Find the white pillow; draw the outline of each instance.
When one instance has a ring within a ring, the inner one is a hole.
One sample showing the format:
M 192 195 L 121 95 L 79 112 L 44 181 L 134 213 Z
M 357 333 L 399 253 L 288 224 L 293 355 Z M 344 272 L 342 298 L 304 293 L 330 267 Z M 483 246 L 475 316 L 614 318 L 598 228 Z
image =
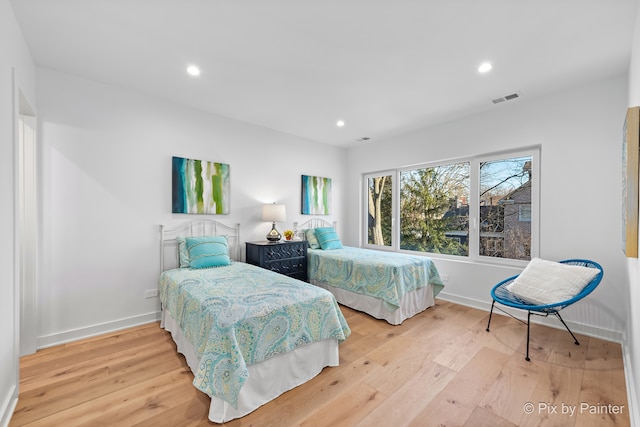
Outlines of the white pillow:
M 505 287 L 516 296 L 527 302 L 539 305 L 545 305 L 568 300 L 576 295 L 592 280 L 599 274 L 599 269 L 566 264 L 534 258 L 529 263 L 520 275 L 510 284 Z

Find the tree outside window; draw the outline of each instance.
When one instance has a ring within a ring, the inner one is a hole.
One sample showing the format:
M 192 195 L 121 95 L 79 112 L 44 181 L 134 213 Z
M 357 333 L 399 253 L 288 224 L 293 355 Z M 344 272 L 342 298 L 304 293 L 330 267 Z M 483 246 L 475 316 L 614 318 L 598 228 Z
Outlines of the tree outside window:
M 458 255 L 468 255 L 469 215 L 468 197 L 469 193 L 469 162 L 452 164 L 404 171 L 400 173 L 400 249 L 425 252 Z
M 392 236 L 392 189 L 393 179 L 391 175 L 381 175 L 367 178 L 367 237 L 367 242 L 370 244 L 384 246 L 391 246 Z

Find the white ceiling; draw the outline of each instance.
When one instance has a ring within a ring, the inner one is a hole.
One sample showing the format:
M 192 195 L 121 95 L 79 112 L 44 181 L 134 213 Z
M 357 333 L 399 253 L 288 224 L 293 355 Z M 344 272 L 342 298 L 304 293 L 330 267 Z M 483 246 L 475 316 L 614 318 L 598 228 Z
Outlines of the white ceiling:
M 136 0 L 10 0 L 36 64 L 151 95 L 202 110 L 325 143 L 349 147 L 365 136 L 375 140 L 490 109 L 507 108 L 517 100 L 494 105 L 490 100 L 519 91 L 524 99 L 628 72 L 637 0 Z M 184 69 L 193 62 L 203 70 L 199 78 L 188 77 Z M 478 65 L 488 59 L 495 66 L 489 74 L 478 74 Z M 339 118 L 347 123 L 342 129 L 334 125 Z

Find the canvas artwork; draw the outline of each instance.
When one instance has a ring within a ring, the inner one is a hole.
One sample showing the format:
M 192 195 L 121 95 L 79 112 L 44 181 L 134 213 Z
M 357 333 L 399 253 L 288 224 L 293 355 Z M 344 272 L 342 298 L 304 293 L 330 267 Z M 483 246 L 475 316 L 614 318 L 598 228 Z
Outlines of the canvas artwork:
M 229 199 L 230 187 L 230 176 L 228 164 L 182 158 L 178 157 L 172 157 L 172 212 L 190 214 L 228 214 L 230 205 Z
M 330 214 L 331 204 L 331 178 L 302 175 L 302 206 L 301 213 L 307 215 L 326 215 Z
M 640 134 L 640 107 L 633 107 L 628 109 L 624 126 L 623 139 L 622 161 L 623 165 L 622 184 L 623 189 L 622 198 L 622 247 L 626 257 L 638 258 L 638 219 L 639 197 L 639 179 L 638 170 L 639 166 Z

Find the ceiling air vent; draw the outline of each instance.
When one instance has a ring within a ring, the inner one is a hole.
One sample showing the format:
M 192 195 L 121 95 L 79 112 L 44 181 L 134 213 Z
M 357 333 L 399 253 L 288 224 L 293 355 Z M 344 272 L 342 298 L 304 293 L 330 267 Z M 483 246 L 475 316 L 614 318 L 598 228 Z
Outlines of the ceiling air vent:
M 521 97 L 521 94 L 517 92 L 512 94 L 497 98 L 492 100 L 493 105 L 494 104 L 497 104 L 505 101 L 509 101 Z

